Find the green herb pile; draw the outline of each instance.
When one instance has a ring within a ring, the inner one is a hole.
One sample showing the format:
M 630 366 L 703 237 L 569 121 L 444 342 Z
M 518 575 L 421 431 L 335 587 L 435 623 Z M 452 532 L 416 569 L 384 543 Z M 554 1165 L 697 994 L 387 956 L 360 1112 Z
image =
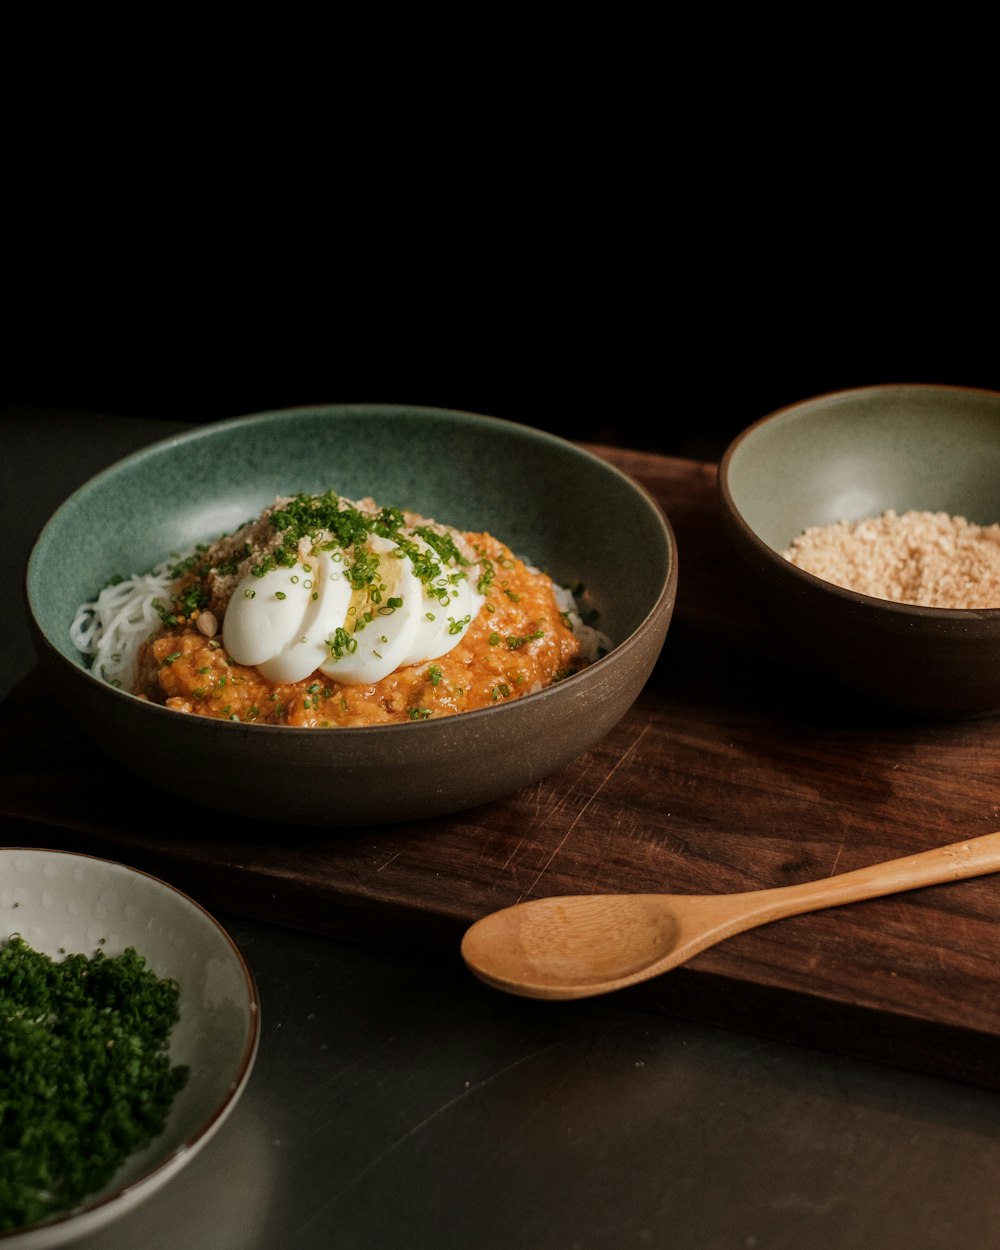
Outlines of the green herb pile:
M 0 950 L 0 1233 L 72 1208 L 107 1183 L 124 1160 L 163 1130 L 172 1100 L 187 1078 L 187 1068 L 170 1065 L 167 1047 L 170 1032 L 179 1017 L 177 982 L 156 977 L 133 947 L 116 956 L 72 954 L 58 961 L 33 949 L 17 934 Z

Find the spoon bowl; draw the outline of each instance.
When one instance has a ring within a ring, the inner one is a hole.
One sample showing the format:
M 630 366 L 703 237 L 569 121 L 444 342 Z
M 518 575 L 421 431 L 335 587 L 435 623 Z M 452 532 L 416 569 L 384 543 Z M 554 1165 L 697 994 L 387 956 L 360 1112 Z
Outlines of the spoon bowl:
M 480 920 L 466 934 L 462 947 L 464 960 L 483 979 L 502 989 L 538 997 L 576 997 L 649 975 L 648 968 L 677 950 L 680 925 L 675 908 L 664 905 L 664 895 L 638 894 L 633 895 L 584 895 L 540 899 L 506 908 Z M 687 901 L 681 898 L 670 900 L 673 905 Z
M 604 894 L 558 896 L 522 902 L 486 915 L 470 926 L 463 937 L 460 954 L 468 967 L 482 982 L 520 996 L 554 1000 L 578 999 L 606 993 L 660 975 L 728 937 L 777 919 L 922 887 L 1000 871 L 1000 832 L 996 832 L 813 882 L 728 895 Z

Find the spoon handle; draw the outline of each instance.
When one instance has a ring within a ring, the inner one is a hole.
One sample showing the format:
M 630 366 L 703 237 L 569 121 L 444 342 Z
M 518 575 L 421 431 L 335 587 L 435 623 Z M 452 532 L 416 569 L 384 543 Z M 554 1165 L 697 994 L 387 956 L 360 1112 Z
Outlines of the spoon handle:
M 761 891 L 756 896 L 769 920 L 923 887 L 1000 871 L 1000 831 L 972 839 L 947 845 L 818 880 Z

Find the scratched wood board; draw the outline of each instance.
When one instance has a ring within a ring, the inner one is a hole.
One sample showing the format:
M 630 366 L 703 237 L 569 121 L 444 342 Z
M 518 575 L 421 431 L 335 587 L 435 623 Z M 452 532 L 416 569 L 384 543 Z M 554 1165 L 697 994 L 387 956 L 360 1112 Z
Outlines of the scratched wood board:
M 659 661 L 639 700 L 604 739 L 565 768 L 508 799 L 445 818 L 352 830 L 315 830 L 225 819 L 175 800 L 128 776 L 56 718 L 35 672 L 0 705 L 0 806 L 8 845 L 48 846 L 106 855 L 158 874 L 214 910 L 459 963 L 459 941 L 466 925 L 492 909 L 542 895 L 602 891 L 728 892 L 806 881 L 1000 828 L 1000 719 L 922 723 L 879 712 L 798 666 L 758 617 L 735 570 L 718 522 L 714 465 L 594 447 L 651 491 L 669 517 L 679 544 L 679 588 L 674 617 Z M 667 975 L 617 994 L 634 1006 L 1000 1088 L 1000 874 L 776 922 L 728 940 Z

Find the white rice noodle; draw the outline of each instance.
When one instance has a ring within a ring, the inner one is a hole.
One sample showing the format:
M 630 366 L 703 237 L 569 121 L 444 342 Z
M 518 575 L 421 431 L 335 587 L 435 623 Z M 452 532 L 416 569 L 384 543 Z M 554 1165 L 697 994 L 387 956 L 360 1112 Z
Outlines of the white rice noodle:
M 80 606 L 71 625 L 70 636 L 74 646 L 85 656 L 90 657 L 92 670 L 113 686 L 128 691 L 134 690 L 139 647 L 162 626 L 160 609 L 169 606 L 174 579 L 169 574 L 175 563 L 171 561 L 159 565 L 149 573 L 125 579 L 102 590 L 97 598 Z
M 553 582 L 553 592 L 557 603 L 581 645 L 583 658 L 590 664 L 612 649 L 612 643 L 608 636 L 601 631 L 585 623 L 582 619 L 576 599 L 570 590 Z

